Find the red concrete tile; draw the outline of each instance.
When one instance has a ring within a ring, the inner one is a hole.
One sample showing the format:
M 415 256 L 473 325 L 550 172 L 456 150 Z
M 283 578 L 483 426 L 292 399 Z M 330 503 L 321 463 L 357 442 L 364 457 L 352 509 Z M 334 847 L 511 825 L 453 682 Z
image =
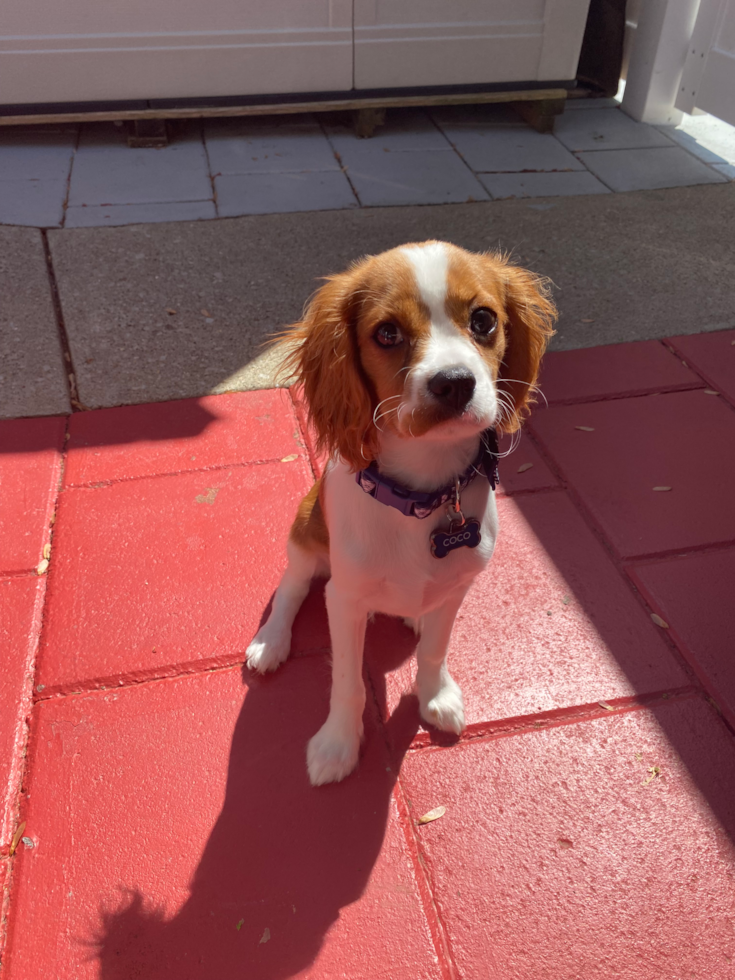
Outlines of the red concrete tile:
M 41 558 L 43 546 L 49 539 L 49 523 L 58 486 L 63 441 L 66 419 L 62 417 L 51 417 L 0 421 L 0 573 L 22 571 L 35 568 Z
M 469 725 L 641 694 L 668 691 L 691 683 L 653 623 L 565 495 L 559 491 L 499 500 L 500 533 L 496 552 L 486 571 L 476 580 L 458 614 L 450 643 L 449 668 L 463 691 Z M 415 669 L 412 659 L 401 664 L 386 641 L 370 662 L 379 701 L 386 699 L 392 713 L 402 694 L 410 689 Z M 396 631 L 394 647 L 407 657 L 406 644 Z M 393 670 L 386 678 L 387 695 L 383 695 L 383 672 Z
M 699 700 L 670 704 L 653 712 L 636 711 L 526 735 L 410 753 L 403 765 L 402 780 L 416 817 L 442 803 L 448 810 L 441 819 L 417 828 L 459 975 L 464 980 L 610 980 L 670 980 L 675 977 L 730 977 L 735 956 L 735 797 L 735 744 L 711 708 Z M 661 773 L 647 783 L 656 765 Z
M 684 359 L 703 375 L 710 385 L 724 392 L 730 399 L 735 401 L 735 329 L 716 332 L 670 338 L 668 342 L 674 346 Z
M 0 580 L 0 853 L 6 853 L 16 827 L 16 809 L 22 774 L 25 745 L 25 720 L 31 709 L 32 672 L 41 624 L 41 609 L 45 581 L 33 575 Z
M 644 341 L 549 353 L 544 357 L 539 385 L 550 405 L 595 400 L 612 397 L 639 395 L 657 391 L 685 389 L 702 386 L 702 381 L 695 373 L 689 370 L 658 340 Z
M 281 458 L 294 453 L 304 454 L 291 401 L 287 392 L 277 389 L 106 409 L 74 414 L 70 421 L 70 436 L 64 480 L 66 486 L 193 470 Z
M 500 482 L 498 492 L 502 494 L 511 494 L 522 491 L 545 489 L 558 486 L 558 482 L 526 434 L 524 433 L 517 446 L 510 455 L 499 460 Z M 511 442 L 510 437 L 504 437 L 498 442 L 501 454 L 510 450 Z
M 440 975 L 392 796 L 394 779 L 381 735 L 369 723 L 359 769 L 341 784 L 313 790 L 307 782 L 304 745 L 327 713 L 329 680 L 328 664 L 315 658 L 288 662 L 275 676 L 251 678 L 244 689 L 239 670 L 218 671 L 41 703 L 34 725 L 33 768 L 26 807 L 27 831 L 38 847 L 20 853 L 10 926 L 7 980 L 35 980 L 39 977 L 115 980 L 224 980 L 302 978 L 312 980 L 438 980 Z
M 735 549 L 720 552 L 700 554 L 628 568 L 629 573 L 651 606 L 670 625 L 670 634 L 719 705 L 727 713 L 731 723 L 735 726 L 735 683 L 733 590 L 735 586 Z
M 69 489 L 60 495 L 37 682 L 39 690 L 75 690 L 80 686 L 117 683 L 117 678 L 137 679 L 205 664 L 215 665 L 241 660 L 285 567 L 287 535 L 297 504 L 312 482 L 303 459 L 116 483 L 104 487 Z
M 530 422 L 531 428 L 557 463 L 563 475 L 584 502 L 620 556 L 629 557 L 653 555 L 735 540 L 735 508 L 731 505 L 735 483 L 735 456 L 730 449 L 735 443 L 735 413 L 722 399 L 699 390 L 557 408 L 535 413 Z M 671 491 L 653 491 L 656 486 L 671 486 Z M 595 431 L 579 431 L 581 425 Z

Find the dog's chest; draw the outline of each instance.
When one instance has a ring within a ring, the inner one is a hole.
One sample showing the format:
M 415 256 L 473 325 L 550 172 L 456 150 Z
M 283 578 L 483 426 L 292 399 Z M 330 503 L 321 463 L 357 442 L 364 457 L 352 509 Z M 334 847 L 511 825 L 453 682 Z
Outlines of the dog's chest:
M 334 472 L 327 483 L 327 509 L 330 537 L 330 557 L 335 584 L 364 599 L 367 608 L 392 615 L 418 618 L 442 603 L 446 596 L 460 587 L 468 585 L 487 563 L 492 553 L 497 532 L 497 517 L 494 498 L 486 481 L 476 480 L 465 493 L 462 503 L 466 518 L 476 518 L 480 523 L 480 543 L 475 547 L 459 546 L 450 551 L 442 559 L 432 555 L 431 531 L 450 528 L 445 507 L 423 520 L 405 516 L 395 509 L 379 503 L 368 496 L 355 484 L 353 477 Z

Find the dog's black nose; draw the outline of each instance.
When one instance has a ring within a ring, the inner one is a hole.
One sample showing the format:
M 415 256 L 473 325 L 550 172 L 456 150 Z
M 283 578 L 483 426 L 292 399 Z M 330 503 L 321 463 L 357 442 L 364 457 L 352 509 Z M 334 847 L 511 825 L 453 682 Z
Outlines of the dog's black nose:
M 452 367 L 436 373 L 428 382 L 428 389 L 442 404 L 456 412 L 463 411 L 472 398 L 476 384 L 476 380 L 473 374 L 465 367 Z

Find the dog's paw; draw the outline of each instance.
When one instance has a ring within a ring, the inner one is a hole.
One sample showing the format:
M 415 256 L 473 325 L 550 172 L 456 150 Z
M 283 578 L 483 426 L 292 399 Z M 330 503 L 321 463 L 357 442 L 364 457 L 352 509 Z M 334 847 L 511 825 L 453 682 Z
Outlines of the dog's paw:
M 443 679 L 443 684 L 431 697 L 423 696 L 419 685 L 416 692 L 419 696 L 420 710 L 421 717 L 435 727 L 443 731 L 450 732 L 460 735 L 465 727 L 465 715 L 463 697 L 460 687 L 447 673 Z
M 252 670 L 262 673 L 276 670 L 288 657 L 290 650 L 290 634 L 268 630 L 268 623 L 258 631 L 258 633 L 248 647 L 246 653 L 246 664 Z
M 345 731 L 328 720 L 314 737 L 309 741 L 307 749 L 307 767 L 310 781 L 313 786 L 321 785 L 332 782 L 338 782 L 345 778 L 357 765 L 361 736 L 361 730 Z

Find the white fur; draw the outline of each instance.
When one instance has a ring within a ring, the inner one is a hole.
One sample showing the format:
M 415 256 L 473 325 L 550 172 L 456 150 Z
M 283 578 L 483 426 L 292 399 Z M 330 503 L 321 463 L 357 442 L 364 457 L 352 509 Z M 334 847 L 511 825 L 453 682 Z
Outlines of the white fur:
M 491 558 L 497 534 L 497 514 L 494 496 L 485 477 L 479 475 L 461 495 L 464 516 L 480 520 L 482 540 L 477 549 L 458 548 L 441 560 L 431 556 L 430 532 L 448 524 L 445 506 L 424 520 L 408 517 L 365 494 L 344 462 L 333 460 L 326 469 L 322 502 L 329 531 L 331 577 L 325 588 L 333 655 L 333 672 L 329 716 L 319 732 L 309 742 L 306 761 L 312 785 L 341 780 L 357 765 L 365 700 L 362 664 L 365 627 L 371 611 L 404 617 L 420 624 L 415 687 L 423 719 L 444 730 L 460 733 L 465 725 L 462 695 L 446 666 L 447 649 L 455 616 L 473 580 Z M 466 417 L 460 424 L 444 423 L 415 439 L 384 432 L 381 436 L 379 459 L 381 471 L 416 489 L 438 488 L 466 469 L 478 452 L 480 432 L 496 420 L 497 400 L 488 367 L 472 345 L 448 320 L 444 307 L 447 285 L 447 253 L 441 243 L 404 250 L 413 266 L 420 293 L 431 314 L 431 338 L 424 360 L 412 371 L 404 412 L 425 397 L 426 382 L 436 371 L 461 364 L 474 372 L 478 384 Z M 288 568 L 276 593 L 271 615 L 247 650 L 247 664 L 258 671 L 274 670 L 288 655 L 292 623 L 320 560 L 290 543 Z

